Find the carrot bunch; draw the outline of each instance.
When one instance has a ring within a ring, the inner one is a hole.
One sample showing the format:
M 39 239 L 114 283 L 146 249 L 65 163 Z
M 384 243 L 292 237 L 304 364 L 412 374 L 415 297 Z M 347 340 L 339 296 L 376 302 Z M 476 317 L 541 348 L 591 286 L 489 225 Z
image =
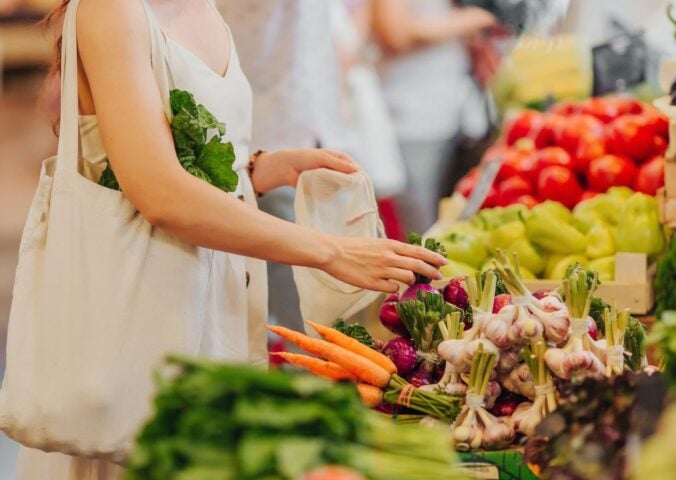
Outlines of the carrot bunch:
M 419 412 L 442 419 L 453 420 L 459 411 L 460 399 L 443 393 L 420 390 L 411 385 L 398 375 L 396 367 L 389 357 L 332 328 L 310 322 L 306 322 L 316 330 L 323 339 L 316 339 L 296 331 L 281 326 L 266 326 L 269 330 L 314 356 L 286 353 L 276 353 L 292 364 L 306 369 L 319 376 L 338 381 L 347 380 L 356 382 L 358 391 L 364 403 L 369 406 L 375 406 L 384 403 L 406 406 Z

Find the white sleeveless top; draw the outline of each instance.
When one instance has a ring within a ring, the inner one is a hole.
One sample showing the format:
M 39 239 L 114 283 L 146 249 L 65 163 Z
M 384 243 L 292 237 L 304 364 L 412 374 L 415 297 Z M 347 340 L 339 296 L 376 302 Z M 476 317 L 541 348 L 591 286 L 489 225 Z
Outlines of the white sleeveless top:
M 215 251 L 209 281 L 211 286 L 205 307 L 204 325 L 194 325 L 201 330 L 201 355 L 233 361 L 246 361 L 261 365 L 267 365 L 266 334 L 263 326 L 267 318 L 267 276 L 264 262 L 232 254 Z M 252 93 L 250 85 L 242 70 L 233 38 L 226 24 L 232 46 L 226 73 L 222 76 L 213 70 L 191 51 L 165 36 L 150 6 L 143 1 L 148 18 L 151 37 L 165 58 L 170 76 L 171 87 L 187 91 L 193 94 L 197 103 L 202 104 L 220 121 L 225 123 L 226 129 L 224 140 L 232 142 L 236 158 L 233 167 L 239 174 L 239 182 L 236 191 L 231 194 L 252 205 L 256 205 L 255 197 L 246 168 L 249 159 L 252 124 Z M 80 115 L 80 125 L 81 173 L 96 183 L 107 164 L 107 156 L 102 142 L 96 115 Z

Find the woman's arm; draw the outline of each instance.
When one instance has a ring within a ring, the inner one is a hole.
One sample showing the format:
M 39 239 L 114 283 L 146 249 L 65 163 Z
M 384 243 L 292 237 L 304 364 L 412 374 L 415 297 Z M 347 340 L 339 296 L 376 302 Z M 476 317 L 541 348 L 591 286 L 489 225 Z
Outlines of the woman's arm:
M 104 146 L 117 178 L 127 197 L 148 221 L 191 244 L 282 263 L 319 268 L 348 283 L 376 290 L 395 291 L 395 281 L 412 282 L 414 272 L 438 278 L 437 267 L 445 263 L 445 259 L 424 249 L 382 239 L 337 238 L 297 226 L 261 212 L 185 172 L 177 160 L 169 125 L 163 111 L 163 104 L 150 64 L 149 32 L 143 7 L 137 0 L 87 0 L 82 2 L 78 15 L 79 53 L 94 102 Z
M 483 9 L 472 7 L 459 8 L 445 14 L 436 16 L 427 16 L 417 15 L 411 12 L 409 6 L 409 0 L 373 0 L 373 26 L 376 38 L 383 48 L 394 53 L 405 53 L 418 47 L 431 44 L 441 43 L 453 38 L 466 36 L 496 25 L 495 17 Z

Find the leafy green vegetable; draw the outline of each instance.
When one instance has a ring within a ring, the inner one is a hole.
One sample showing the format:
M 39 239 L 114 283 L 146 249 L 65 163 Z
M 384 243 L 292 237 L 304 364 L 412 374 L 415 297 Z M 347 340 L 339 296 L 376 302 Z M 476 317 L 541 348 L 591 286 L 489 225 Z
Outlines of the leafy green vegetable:
M 376 345 L 373 338 L 364 326 L 356 323 L 349 325 L 342 319 L 337 319 L 333 326 L 334 329 L 356 340 L 365 345 L 369 346 L 370 348 L 377 349 Z
M 645 327 L 637 318 L 630 315 L 624 339 L 624 348 L 630 354 L 625 360 L 627 365 L 631 370 L 636 371 L 640 370 L 643 364 L 646 348 L 647 333 Z M 588 315 L 595 321 L 598 331 L 605 336 L 605 325 L 603 313 L 606 308 L 610 309 L 612 307 L 602 299 L 598 297 L 593 297 Z
M 232 169 L 235 159 L 234 147 L 231 142 L 222 143 L 222 138 L 225 134 L 225 124 L 221 122 L 201 104 L 197 104 L 192 94 L 186 91 L 175 89 L 170 92 L 170 103 L 173 117 L 170 125 L 179 162 L 186 171 L 226 192 L 232 192 L 236 189 L 239 179 L 237 173 Z M 120 191 L 120 186 L 109 163 L 98 181 L 100 185 Z M 209 132 L 214 130 L 218 133 L 207 140 Z
M 433 351 L 442 340 L 441 332 L 438 327 L 439 322 L 444 319 L 453 312 L 458 312 L 462 314 L 463 310 L 445 301 L 442 295 L 436 294 L 425 294 L 418 292 L 417 299 L 401 302 L 396 307 L 398 313 L 401 319 L 415 344 L 417 349 L 427 352 Z
M 460 477 L 453 468 L 454 455 L 449 447 L 448 431 L 444 429 L 423 429 L 417 426 L 396 424 L 367 409 L 361 403 L 353 385 L 328 382 L 315 376 L 291 373 L 280 370 L 268 372 L 248 366 L 231 365 L 181 358 L 173 358 L 168 361 L 174 370 L 172 376 L 158 376 L 154 415 L 141 431 L 130 459 L 126 480 L 290 480 L 320 465 L 346 465 L 366 475 L 372 480 L 417 480 L 421 471 L 426 477 L 452 480 Z
M 661 356 L 662 368 L 672 388 L 676 388 L 676 311 L 667 311 L 662 314 L 661 319 L 656 322 L 649 337 L 648 342 L 657 346 Z
M 664 312 L 668 310 L 676 310 L 676 234 L 671 239 L 666 255 L 662 258 L 658 264 L 655 282 L 656 302 L 656 314 L 657 318 L 661 318 Z
M 425 248 L 446 257 L 446 251 L 444 246 L 439 242 L 432 238 L 425 239 Z M 407 235 L 407 240 L 409 244 L 417 246 L 422 246 L 422 238 L 420 234 L 413 232 L 409 232 Z M 415 283 L 430 283 L 432 279 L 419 274 L 415 274 Z

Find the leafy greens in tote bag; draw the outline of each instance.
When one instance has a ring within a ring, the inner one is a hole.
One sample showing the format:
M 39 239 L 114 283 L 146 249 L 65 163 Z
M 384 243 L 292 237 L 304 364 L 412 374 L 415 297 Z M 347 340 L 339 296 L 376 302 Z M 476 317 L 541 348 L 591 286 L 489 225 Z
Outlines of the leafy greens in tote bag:
M 235 160 L 234 148 L 231 142 L 222 143 L 222 138 L 225 134 L 225 124 L 221 122 L 201 104 L 197 104 L 192 94 L 186 91 L 175 89 L 170 92 L 170 104 L 172 113 L 171 128 L 176 150 L 180 163 L 186 171 L 226 192 L 234 192 L 238 183 L 238 176 L 232 167 Z M 100 185 L 116 190 L 120 190 L 119 184 L 109 163 L 99 179 Z M 215 130 L 219 133 L 207 141 L 209 130 Z

